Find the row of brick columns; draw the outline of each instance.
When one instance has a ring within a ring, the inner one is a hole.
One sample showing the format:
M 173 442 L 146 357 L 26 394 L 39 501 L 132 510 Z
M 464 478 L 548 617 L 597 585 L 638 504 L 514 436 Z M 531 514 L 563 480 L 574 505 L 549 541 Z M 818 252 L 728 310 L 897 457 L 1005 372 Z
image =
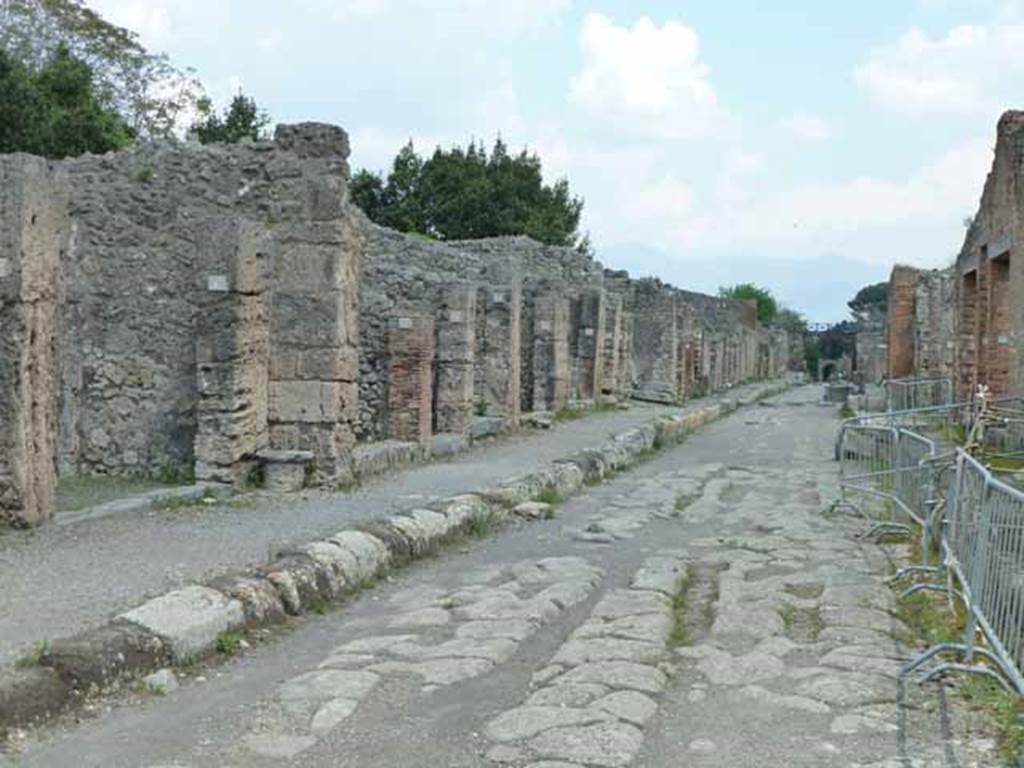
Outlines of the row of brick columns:
M 619 365 L 627 353 L 620 300 L 610 316 L 606 311 L 606 295 L 596 288 L 572 297 L 563 284 L 535 286 L 530 303 L 524 303 L 522 285 L 498 286 L 457 285 L 444 290 L 435 313 L 399 311 L 390 319 L 387 336 L 388 374 L 388 435 L 393 439 L 426 444 L 435 433 L 469 434 L 476 416 L 499 416 L 511 427 L 520 421 L 523 358 L 529 365 L 527 401 L 536 410 L 558 411 L 567 407 L 572 399 L 594 400 L 625 381 Z

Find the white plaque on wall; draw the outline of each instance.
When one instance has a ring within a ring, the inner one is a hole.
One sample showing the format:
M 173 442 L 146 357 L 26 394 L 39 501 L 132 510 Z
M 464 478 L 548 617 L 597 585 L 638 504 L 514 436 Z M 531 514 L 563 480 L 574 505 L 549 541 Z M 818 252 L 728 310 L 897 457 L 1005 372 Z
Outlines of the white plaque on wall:
M 208 291 L 215 292 L 227 292 L 229 289 L 229 283 L 227 275 L 209 275 L 207 279 L 207 285 Z
M 400 329 L 411 329 L 413 325 L 411 318 L 402 317 L 397 319 L 397 327 Z

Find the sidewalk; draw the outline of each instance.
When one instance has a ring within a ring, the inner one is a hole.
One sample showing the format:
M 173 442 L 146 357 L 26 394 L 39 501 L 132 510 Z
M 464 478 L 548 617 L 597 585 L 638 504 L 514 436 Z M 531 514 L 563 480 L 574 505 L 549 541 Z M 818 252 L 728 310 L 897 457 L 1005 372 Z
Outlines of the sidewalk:
M 114 515 L 70 525 L 55 525 L 27 532 L 0 532 L 0 662 L 7 663 L 39 641 L 70 635 L 157 595 L 185 584 L 199 582 L 252 563 L 266 562 L 280 549 L 327 535 L 343 527 L 422 505 L 432 498 L 480 490 L 579 450 L 595 447 L 610 435 L 650 421 L 661 415 L 683 412 L 689 409 L 635 404 L 629 410 L 599 414 L 555 425 L 550 431 L 518 434 L 487 445 L 447 462 L 422 465 L 380 478 L 352 492 L 308 492 L 298 495 L 239 497 L 229 504 Z M 766 385 L 751 384 L 690 405 L 702 406 L 719 399 L 745 399 Z

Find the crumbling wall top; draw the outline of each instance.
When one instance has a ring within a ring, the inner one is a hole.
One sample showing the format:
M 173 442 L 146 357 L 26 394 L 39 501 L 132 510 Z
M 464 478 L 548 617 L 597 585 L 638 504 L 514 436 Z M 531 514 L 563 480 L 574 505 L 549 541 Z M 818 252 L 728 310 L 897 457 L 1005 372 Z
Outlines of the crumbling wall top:
M 275 129 L 274 141 L 280 148 L 294 153 L 300 157 L 307 158 L 338 157 L 346 159 L 350 156 L 350 144 L 348 134 L 341 127 L 326 123 L 314 122 L 305 122 L 296 124 L 279 124 Z

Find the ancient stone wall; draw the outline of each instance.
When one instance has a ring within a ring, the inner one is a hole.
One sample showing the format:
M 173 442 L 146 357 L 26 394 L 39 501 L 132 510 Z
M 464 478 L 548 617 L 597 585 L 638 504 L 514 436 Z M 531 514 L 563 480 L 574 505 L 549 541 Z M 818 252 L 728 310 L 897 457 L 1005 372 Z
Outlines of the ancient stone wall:
M 512 236 L 446 244 L 377 227 L 348 203 L 348 140 L 342 129 L 322 124 L 279 126 L 273 140 L 232 145 L 142 144 L 122 153 L 78 158 L 51 166 L 36 158 L 0 157 L 4 178 L 0 265 L 0 313 L 5 333 L 0 348 L 0 507 L 30 523 L 52 510 L 55 464 L 66 474 L 118 474 L 240 482 L 261 462 L 307 462 L 318 480 L 345 481 L 374 463 L 374 441 L 403 441 L 434 450 L 518 425 L 521 411 L 552 411 L 630 395 L 671 403 L 778 371 L 789 341 L 757 325 L 753 305 L 722 300 L 608 270 L 587 253 Z M 398 446 L 411 456 L 420 448 Z
M 957 315 L 955 323 L 957 382 L 960 397 L 969 397 L 980 383 L 986 385 L 997 395 L 1020 394 L 1024 389 L 1024 299 L 1024 183 L 1021 170 L 1024 165 L 1024 112 L 1008 112 L 999 120 L 993 166 L 985 184 L 978 212 L 973 218 L 954 270 Z
M 61 327 L 60 306 L 63 301 L 64 282 L 60 266 L 69 231 L 66 209 L 67 192 L 63 176 L 41 159 L 24 155 L 0 156 L 0 523 L 34 525 L 52 516 L 57 475 L 55 462 L 58 415 L 57 398 L 60 370 Z
M 267 368 L 268 438 L 273 446 L 313 450 L 325 475 L 346 474 L 345 457 L 354 439 L 351 424 L 356 406 L 356 296 L 360 248 L 347 203 L 347 136 L 332 126 L 309 124 L 279 129 L 276 141 L 224 146 L 181 144 L 142 145 L 122 153 L 66 161 L 73 234 L 63 266 L 67 291 L 63 321 L 70 337 L 62 355 L 60 461 L 63 471 L 186 477 L 193 469 L 196 445 L 209 445 L 210 435 L 199 436 L 200 382 L 211 383 L 196 366 L 218 361 L 197 359 L 197 342 L 209 329 L 208 312 L 246 323 L 253 317 L 267 318 L 269 342 L 253 341 Z M 259 241 L 261 273 L 240 289 L 221 249 L 209 247 L 211 234 L 242 224 Z M 238 304 L 231 310 L 210 301 L 220 293 Z M 253 429 L 261 433 L 262 416 L 253 416 Z M 251 445 L 260 445 L 265 437 L 253 436 Z M 201 457 L 205 473 L 214 464 Z

